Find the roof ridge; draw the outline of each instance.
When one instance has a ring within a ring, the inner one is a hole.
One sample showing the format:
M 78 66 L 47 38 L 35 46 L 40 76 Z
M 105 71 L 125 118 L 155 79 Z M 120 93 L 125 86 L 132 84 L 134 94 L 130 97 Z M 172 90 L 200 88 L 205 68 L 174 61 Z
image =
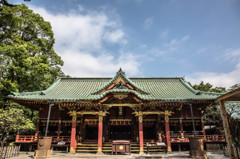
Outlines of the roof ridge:
M 58 76 L 57 78 L 50 87 L 45 90 L 44 90 L 40 92 L 45 94 L 44 95 L 53 89 L 61 80 L 60 76 L 59 78 Z

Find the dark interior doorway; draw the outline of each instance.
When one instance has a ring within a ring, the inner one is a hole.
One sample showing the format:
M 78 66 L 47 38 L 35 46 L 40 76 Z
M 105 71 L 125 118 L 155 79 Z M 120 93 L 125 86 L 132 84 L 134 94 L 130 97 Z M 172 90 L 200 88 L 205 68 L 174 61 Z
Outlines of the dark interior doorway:
M 124 126 L 118 125 L 120 126 L 110 126 L 110 139 L 113 140 L 131 140 L 131 126 Z
M 143 131 L 144 139 L 156 139 L 156 129 L 155 125 L 151 125 L 149 126 L 145 126 L 143 127 Z
M 97 126 L 87 125 L 86 126 L 86 135 L 85 139 L 88 139 L 93 140 L 98 139 L 98 127 Z

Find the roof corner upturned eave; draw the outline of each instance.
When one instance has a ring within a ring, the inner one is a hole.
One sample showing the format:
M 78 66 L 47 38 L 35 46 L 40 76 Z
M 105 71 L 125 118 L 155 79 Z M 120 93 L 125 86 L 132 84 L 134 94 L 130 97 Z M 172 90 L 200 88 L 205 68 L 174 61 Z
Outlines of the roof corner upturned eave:
M 23 99 L 34 100 L 38 100 L 38 98 L 26 98 L 27 96 L 36 95 L 45 95 L 50 91 L 55 88 L 57 84 L 61 81 L 61 78 L 58 77 L 53 83 L 50 87 L 45 90 L 40 91 L 24 92 L 11 92 L 12 94 L 7 96 L 8 99 L 12 99 L 12 100 L 16 99 L 18 100 Z

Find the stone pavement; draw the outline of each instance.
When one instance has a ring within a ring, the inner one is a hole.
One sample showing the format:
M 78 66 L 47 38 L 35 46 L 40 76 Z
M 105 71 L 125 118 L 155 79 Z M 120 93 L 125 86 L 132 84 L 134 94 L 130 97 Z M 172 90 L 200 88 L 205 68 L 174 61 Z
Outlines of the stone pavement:
M 76 154 L 69 153 L 67 154 L 63 152 L 58 152 L 54 151 L 49 159 L 78 159 L 76 158 L 83 159 L 160 159 L 158 158 L 167 159 L 189 159 L 189 153 L 188 151 L 178 152 L 172 152 L 167 154 L 163 153 L 153 153 L 141 155 L 132 153 L 131 155 L 115 155 L 107 154 L 99 155 L 91 153 L 74 153 Z M 208 155 L 209 159 L 229 159 L 229 157 L 225 157 L 221 151 L 213 151 L 211 152 L 207 152 L 207 157 Z M 19 156 L 15 157 L 10 158 L 12 159 L 33 159 L 33 152 L 21 152 Z

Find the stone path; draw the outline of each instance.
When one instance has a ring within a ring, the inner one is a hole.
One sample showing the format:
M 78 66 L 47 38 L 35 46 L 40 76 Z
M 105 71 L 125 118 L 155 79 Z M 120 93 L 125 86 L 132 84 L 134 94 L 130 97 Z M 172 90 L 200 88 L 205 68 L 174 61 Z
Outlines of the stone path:
M 189 153 L 188 151 L 182 152 L 173 152 L 168 154 L 160 153 L 146 154 L 139 156 L 138 154 L 124 155 L 113 155 L 109 154 L 99 155 L 91 153 L 77 153 L 73 154 L 69 153 L 68 154 L 61 152 L 55 152 L 57 151 L 53 152 L 50 159 L 78 159 L 76 158 L 83 159 L 161 159 L 189 159 Z M 229 157 L 225 157 L 222 152 L 218 151 L 212 152 L 207 152 L 207 157 L 208 155 L 209 159 L 229 159 Z M 12 159 L 33 159 L 33 152 L 21 152 L 19 156 L 15 157 L 10 158 Z

